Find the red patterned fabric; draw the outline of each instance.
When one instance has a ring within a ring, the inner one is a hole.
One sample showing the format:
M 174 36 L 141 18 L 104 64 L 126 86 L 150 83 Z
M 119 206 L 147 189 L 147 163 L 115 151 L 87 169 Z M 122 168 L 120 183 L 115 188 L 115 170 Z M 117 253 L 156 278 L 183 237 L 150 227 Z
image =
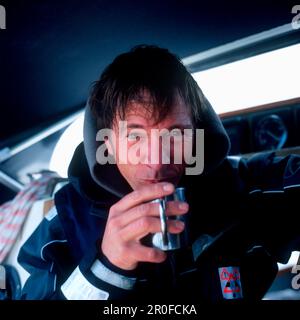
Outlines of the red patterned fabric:
M 5 258 L 10 251 L 15 242 L 23 224 L 32 206 L 35 201 L 40 200 L 44 198 L 49 197 L 49 183 L 53 178 L 57 179 L 58 175 L 53 172 L 43 172 L 40 178 L 32 181 L 25 186 L 23 190 L 18 193 L 13 200 L 7 202 L 0 206 L 0 263 L 4 261 Z

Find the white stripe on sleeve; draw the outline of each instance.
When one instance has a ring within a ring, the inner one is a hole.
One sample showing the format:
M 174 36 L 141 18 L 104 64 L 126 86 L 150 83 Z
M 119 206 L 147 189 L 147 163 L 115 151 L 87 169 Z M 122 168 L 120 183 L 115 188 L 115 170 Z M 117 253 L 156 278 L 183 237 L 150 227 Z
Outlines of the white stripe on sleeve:
M 78 266 L 66 281 L 61 287 L 61 291 L 68 300 L 107 300 L 109 296 L 109 293 L 98 288 L 92 285 L 83 275 Z
M 132 290 L 135 284 L 136 280 L 136 278 L 132 278 L 124 276 L 113 271 L 109 269 L 98 260 L 96 260 L 93 264 L 91 268 L 92 273 L 98 278 L 103 281 L 119 288 L 127 290 Z

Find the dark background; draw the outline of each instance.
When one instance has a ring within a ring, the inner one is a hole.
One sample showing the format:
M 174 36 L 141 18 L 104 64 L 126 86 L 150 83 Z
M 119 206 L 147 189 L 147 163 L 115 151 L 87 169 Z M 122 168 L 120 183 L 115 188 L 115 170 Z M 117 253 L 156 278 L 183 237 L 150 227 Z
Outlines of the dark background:
M 91 1 L 60 1 L 38 0 L 16 1 L 0 2 L 6 8 L 7 30 L 0 30 L 0 106 L 1 110 L 0 123 L 0 148 L 11 145 L 16 139 L 20 140 L 71 112 L 82 108 L 92 84 L 96 80 L 103 69 L 116 55 L 140 43 L 154 44 L 168 48 L 182 58 L 265 30 L 291 22 L 292 18 L 291 8 L 298 3 L 287 1 L 243 1 L 239 2 L 227 1 L 156 0 L 148 1 L 97 0 Z

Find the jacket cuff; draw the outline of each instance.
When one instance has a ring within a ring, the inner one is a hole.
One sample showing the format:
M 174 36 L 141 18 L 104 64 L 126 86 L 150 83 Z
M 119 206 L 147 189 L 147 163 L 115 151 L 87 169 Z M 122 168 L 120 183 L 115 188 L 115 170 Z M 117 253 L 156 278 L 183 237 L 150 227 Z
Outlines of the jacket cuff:
M 67 300 L 107 300 L 110 295 L 108 291 L 99 288 L 95 286 L 89 281 L 87 279 L 82 273 L 78 266 L 72 273 L 65 283 L 61 287 L 61 291 Z
M 136 278 L 137 274 L 137 273 L 136 269 L 132 270 L 125 270 L 118 267 L 111 263 L 105 255 L 101 252 L 99 254 L 98 252 L 97 258 L 105 267 L 118 274 L 122 275 L 126 277 L 132 278 Z
M 79 266 L 74 271 L 64 284 L 62 285 L 61 290 L 67 299 L 76 300 L 94 300 L 121 299 L 125 300 L 130 299 L 134 287 L 136 282 L 136 277 L 130 276 L 132 271 L 123 270 L 111 264 L 104 255 L 95 250 L 88 253 L 82 260 Z

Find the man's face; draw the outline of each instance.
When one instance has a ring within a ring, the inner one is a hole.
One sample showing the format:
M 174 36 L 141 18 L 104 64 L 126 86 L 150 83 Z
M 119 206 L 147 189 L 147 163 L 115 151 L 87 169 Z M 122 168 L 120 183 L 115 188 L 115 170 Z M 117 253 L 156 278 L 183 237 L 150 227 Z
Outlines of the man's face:
M 189 129 L 190 132 L 193 127 L 190 110 L 184 103 L 182 99 L 178 96 L 174 105 L 169 114 L 161 122 L 156 123 L 153 118 L 150 110 L 143 103 L 133 102 L 128 106 L 124 121 L 126 121 L 127 126 L 125 130 L 120 122 L 121 118 L 117 116 L 114 122 L 113 129 L 116 137 L 116 141 L 106 141 L 106 143 L 109 153 L 114 154 L 117 166 L 120 172 L 134 190 L 144 185 L 165 181 L 170 182 L 176 185 L 180 179 L 185 169 L 183 138 L 184 129 Z M 139 161 L 132 163 L 133 157 Z M 169 141 L 166 145 L 164 142 Z M 174 158 L 178 159 L 175 162 Z

